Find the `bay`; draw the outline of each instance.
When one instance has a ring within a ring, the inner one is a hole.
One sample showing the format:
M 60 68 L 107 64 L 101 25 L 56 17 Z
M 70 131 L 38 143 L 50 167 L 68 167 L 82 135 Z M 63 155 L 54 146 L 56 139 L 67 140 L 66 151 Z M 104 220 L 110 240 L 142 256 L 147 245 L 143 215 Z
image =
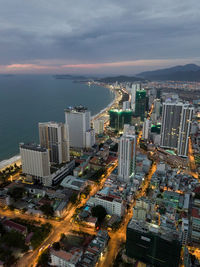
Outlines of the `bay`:
M 0 161 L 12 157 L 17 154 L 19 154 L 19 142 L 38 142 L 38 122 L 53 121 L 64 122 L 64 109 L 67 107 L 81 104 L 85 106 L 90 110 L 92 115 L 95 115 L 108 105 L 114 98 L 114 94 L 106 88 L 100 86 L 94 85 L 89 86 L 82 83 L 75 83 L 71 80 L 63 79 L 57 79 L 50 75 L 16 75 L 12 76 L 0 76 Z

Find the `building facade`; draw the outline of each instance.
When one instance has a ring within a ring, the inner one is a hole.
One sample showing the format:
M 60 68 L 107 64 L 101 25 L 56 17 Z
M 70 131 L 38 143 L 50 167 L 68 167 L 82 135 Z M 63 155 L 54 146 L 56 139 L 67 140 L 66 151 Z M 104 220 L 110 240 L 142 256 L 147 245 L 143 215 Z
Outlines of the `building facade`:
M 88 112 L 86 108 L 82 106 L 77 106 L 79 107 L 70 107 L 66 109 L 65 110 L 65 121 L 69 128 L 69 139 L 70 147 L 79 148 L 85 148 L 86 146 L 86 132 L 91 129 L 90 122 L 91 124 L 91 115 L 89 110 Z
M 144 90 L 137 90 L 136 93 L 136 97 L 135 112 L 135 116 L 140 117 L 143 122 L 145 115 L 145 113 L 147 105 L 146 91 Z
M 49 157 L 49 153 L 47 149 L 34 144 L 20 144 L 20 151 L 22 166 L 22 172 L 27 175 L 29 175 L 39 180 L 46 186 L 51 185 L 50 164 Z
M 124 134 L 120 139 L 118 153 L 119 153 L 118 158 L 118 175 L 119 179 L 121 179 L 125 181 L 130 182 L 130 179 L 134 178 L 135 172 L 136 151 L 136 143 L 137 139 L 135 135 L 130 135 Z
M 64 162 L 68 162 L 70 161 L 69 148 L 69 140 L 68 127 L 62 123 L 52 122 L 46 122 L 44 123 L 39 123 L 39 135 L 40 143 L 41 147 L 48 149 L 51 163 L 55 163 L 60 164 Z
M 110 127 L 116 130 L 117 131 L 122 131 L 124 127 L 124 124 L 132 124 L 133 115 L 133 111 L 131 110 L 122 110 L 114 109 L 109 111 L 110 119 Z
M 161 141 L 160 146 L 166 148 L 177 149 L 177 153 L 180 157 L 181 156 L 187 157 L 188 151 L 188 144 L 190 132 L 192 116 L 193 114 L 193 108 L 187 104 L 185 104 L 181 102 L 166 102 L 164 103 L 163 104 L 162 119 L 161 132 Z
M 141 261 L 149 265 L 159 267 L 179 267 L 179 261 L 181 249 L 181 241 L 180 243 L 178 232 L 174 231 L 170 229 L 163 229 L 159 226 L 144 222 L 140 222 L 132 219 L 127 228 L 126 253 L 127 256 Z

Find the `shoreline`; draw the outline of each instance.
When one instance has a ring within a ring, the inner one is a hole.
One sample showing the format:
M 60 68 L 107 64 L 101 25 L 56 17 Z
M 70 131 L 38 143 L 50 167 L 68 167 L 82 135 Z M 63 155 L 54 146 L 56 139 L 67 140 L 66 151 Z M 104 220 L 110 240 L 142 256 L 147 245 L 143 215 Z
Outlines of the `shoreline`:
M 100 117 L 102 117 L 104 113 L 108 111 L 108 110 L 117 100 L 118 96 L 117 92 L 116 92 L 110 88 L 104 85 L 99 85 L 108 89 L 114 93 L 114 98 L 106 107 L 96 114 L 91 117 L 91 121 L 92 123 L 97 119 Z M 8 167 L 15 164 L 20 165 L 21 165 L 21 159 L 20 155 L 16 155 L 10 158 L 6 159 L 0 161 L 0 171 L 2 171 Z M 94 84 L 96 84 L 95 82 Z
M 96 114 L 91 117 L 91 120 L 92 124 L 95 120 L 100 119 L 100 117 L 107 115 L 103 113 L 107 113 L 111 106 L 115 104 L 115 103 L 120 101 L 118 99 L 118 95 L 117 91 L 116 91 L 113 89 L 112 89 L 108 86 L 102 84 L 99 86 L 101 86 L 108 89 L 113 93 L 114 93 L 114 98 L 106 107 Z M 93 84 L 98 85 L 100 85 L 94 82 L 93 83 Z
M 8 167 L 15 164 L 15 162 L 18 166 L 21 165 L 21 157 L 20 155 L 16 155 L 12 157 L 11 158 L 0 161 L 0 171 L 2 171 Z

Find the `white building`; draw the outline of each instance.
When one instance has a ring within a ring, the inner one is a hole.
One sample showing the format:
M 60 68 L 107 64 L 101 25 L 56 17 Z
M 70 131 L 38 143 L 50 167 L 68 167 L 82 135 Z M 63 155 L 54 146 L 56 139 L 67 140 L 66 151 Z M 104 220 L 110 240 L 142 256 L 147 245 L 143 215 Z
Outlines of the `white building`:
M 178 140 L 178 144 L 177 153 L 180 157 L 181 156 L 187 157 L 188 153 L 188 146 L 190 133 L 192 120 L 194 109 L 194 108 L 188 105 L 184 105 L 182 111 L 180 125 L 179 135 Z
M 186 218 L 182 218 L 182 244 L 186 245 L 188 240 L 189 223 L 188 219 Z
M 34 144 L 20 144 L 20 151 L 22 166 L 22 172 L 27 175 L 29 175 L 41 181 L 45 186 L 49 186 L 52 182 L 50 172 L 50 167 L 49 154 L 47 149 Z
M 115 215 L 122 217 L 125 211 L 123 201 L 121 199 L 117 199 L 109 197 L 97 195 L 95 196 L 90 198 L 87 203 L 90 205 L 96 206 L 99 205 L 103 206 L 106 210 L 108 214 Z
M 95 142 L 95 133 L 94 129 L 91 129 L 87 131 L 86 134 L 86 142 L 85 147 L 88 148 L 92 148 L 90 147 L 94 146 Z
M 86 132 L 91 129 L 90 123 L 92 122 L 90 120 L 91 116 L 90 111 L 86 111 L 88 110 L 82 106 L 72 108 L 72 106 L 65 110 L 65 121 L 69 128 L 69 137 L 70 147 L 79 148 L 85 148 L 86 146 Z
M 130 108 L 130 102 L 128 101 L 124 101 L 123 104 L 123 110 L 131 109 Z
M 103 134 L 104 132 L 104 120 L 102 119 L 96 119 L 98 120 L 94 120 L 94 129 L 96 134 Z
M 136 96 L 137 84 L 132 84 L 131 93 L 131 108 L 135 113 L 135 106 Z
M 126 135 L 124 134 L 131 135 L 135 135 L 135 126 L 131 126 L 130 124 L 124 124 L 123 134 Z
M 52 122 L 46 122 L 44 123 L 39 123 L 39 133 L 40 143 L 41 147 L 48 149 L 50 157 L 50 162 L 52 163 L 56 163 L 61 164 L 59 163 L 67 162 L 70 160 L 69 149 L 69 140 L 68 127 L 62 123 Z
M 135 173 L 135 169 L 136 151 L 136 143 L 137 139 L 135 135 L 130 135 L 124 134 L 120 139 L 118 153 L 119 153 L 118 160 L 118 175 L 119 179 L 121 179 L 127 182 L 131 181 L 129 180 L 133 178 L 134 178 Z
M 145 119 L 143 123 L 142 137 L 146 140 L 150 139 L 149 138 L 151 127 L 151 121 L 149 119 Z
M 83 253 L 81 249 L 75 248 L 73 252 L 69 252 L 62 250 L 55 250 L 51 249 L 50 254 L 51 260 L 51 264 L 52 266 L 65 267 L 73 267 L 77 266 L 77 264 L 80 260 Z

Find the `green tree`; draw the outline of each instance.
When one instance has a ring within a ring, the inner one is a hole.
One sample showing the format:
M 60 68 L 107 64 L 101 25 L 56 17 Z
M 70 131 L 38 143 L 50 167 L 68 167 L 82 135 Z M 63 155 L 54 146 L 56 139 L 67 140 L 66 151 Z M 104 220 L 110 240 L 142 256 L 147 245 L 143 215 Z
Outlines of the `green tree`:
M 49 266 L 49 264 L 48 264 L 50 261 L 50 256 L 49 251 L 47 248 L 40 256 L 38 262 L 37 267 L 42 267 Z
M 78 198 L 78 194 L 76 193 L 74 193 L 70 196 L 69 201 L 73 204 L 75 204 L 77 202 Z
M 54 215 L 54 211 L 52 206 L 49 204 L 44 204 L 44 205 L 40 207 L 40 210 L 48 217 L 52 217 Z
M 60 250 L 60 243 L 58 242 L 54 242 L 52 246 L 54 250 Z
M 100 205 L 96 205 L 98 206 L 94 206 L 91 211 L 92 212 L 92 216 L 93 216 L 98 218 L 98 222 L 101 223 L 104 219 L 107 213 L 104 207 Z
M 10 190 L 8 193 L 12 198 L 16 201 L 23 198 L 23 197 L 25 193 L 25 189 L 22 187 L 15 187 L 11 189 Z

